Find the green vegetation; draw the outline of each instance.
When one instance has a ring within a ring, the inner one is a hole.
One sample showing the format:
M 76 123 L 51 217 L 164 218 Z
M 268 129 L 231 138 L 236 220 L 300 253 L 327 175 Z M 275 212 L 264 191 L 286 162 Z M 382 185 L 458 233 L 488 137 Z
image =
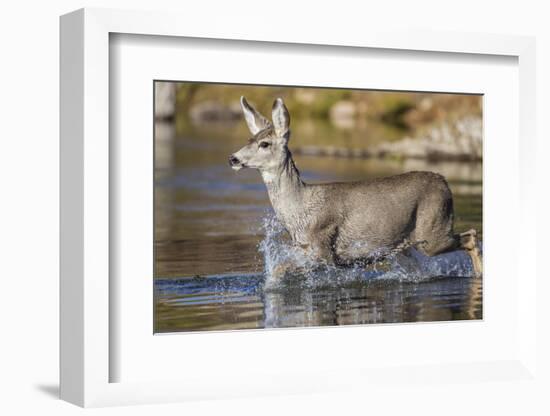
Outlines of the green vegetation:
M 206 103 L 214 103 L 220 108 L 238 111 L 239 96 L 244 95 L 262 112 L 269 114 L 274 97 L 282 97 L 291 111 L 292 117 L 296 119 L 330 119 L 339 118 L 359 120 L 375 120 L 385 124 L 405 130 L 412 130 L 444 120 L 453 120 L 466 115 L 481 115 L 481 95 L 470 95 L 398 92 L 321 88 L 303 88 L 272 86 L 234 85 L 207 83 L 178 83 L 176 97 L 177 112 L 184 117 L 189 117 L 191 110 L 198 105 Z

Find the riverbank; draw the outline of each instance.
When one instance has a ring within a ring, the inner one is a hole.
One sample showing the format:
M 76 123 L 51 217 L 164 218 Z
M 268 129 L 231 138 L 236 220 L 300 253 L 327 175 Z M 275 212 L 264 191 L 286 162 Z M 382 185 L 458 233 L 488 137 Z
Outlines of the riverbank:
M 317 145 L 297 146 L 293 149 L 295 153 L 304 155 L 352 158 L 372 158 L 423 159 L 433 161 L 458 161 L 475 162 L 482 161 L 482 121 L 480 117 L 468 116 L 451 123 L 440 123 L 432 127 L 427 128 L 413 136 L 408 136 L 396 141 L 386 141 L 370 147 L 360 148 L 354 148 L 343 146 L 321 146 Z

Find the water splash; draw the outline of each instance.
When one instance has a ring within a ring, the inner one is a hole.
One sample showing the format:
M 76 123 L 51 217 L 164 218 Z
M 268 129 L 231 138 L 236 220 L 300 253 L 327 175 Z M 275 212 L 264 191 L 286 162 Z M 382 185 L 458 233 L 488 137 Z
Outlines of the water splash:
M 386 280 L 404 282 L 420 282 L 442 277 L 470 277 L 474 275 L 470 259 L 465 251 L 460 250 L 431 257 L 426 256 L 414 249 L 409 249 L 409 256 L 401 253 L 389 255 L 385 260 L 366 267 L 358 265 L 344 268 L 322 263 L 308 255 L 308 253 L 292 244 L 284 228 L 273 213 L 264 216 L 262 227 L 265 235 L 258 248 L 264 259 L 265 289 L 283 289 L 289 286 L 299 286 L 305 288 L 317 288 L 325 286 L 344 286 L 368 282 L 374 280 Z M 281 279 L 279 269 L 287 264 L 292 264 L 293 274 L 286 273 Z

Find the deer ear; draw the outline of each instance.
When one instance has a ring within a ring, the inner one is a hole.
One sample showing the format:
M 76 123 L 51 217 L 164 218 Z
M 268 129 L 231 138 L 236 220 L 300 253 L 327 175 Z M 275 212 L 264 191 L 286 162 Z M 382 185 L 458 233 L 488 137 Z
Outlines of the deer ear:
M 254 135 L 258 133 L 258 132 L 267 128 L 271 126 L 271 123 L 263 116 L 252 106 L 247 102 L 244 96 L 241 96 L 240 102 L 246 122 L 250 131 Z
M 274 102 L 272 110 L 272 118 L 275 131 L 278 137 L 286 138 L 288 141 L 290 132 L 289 130 L 290 120 L 290 116 L 288 111 L 282 99 L 278 97 Z

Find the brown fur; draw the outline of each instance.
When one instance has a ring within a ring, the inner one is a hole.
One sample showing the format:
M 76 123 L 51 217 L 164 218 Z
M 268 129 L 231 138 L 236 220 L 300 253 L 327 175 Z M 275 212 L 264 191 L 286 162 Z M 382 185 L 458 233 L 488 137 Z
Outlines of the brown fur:
M 341 183 L 307 184 L 302 181 L 288 148 L 290 117 L 281 99 L 276 100 L 273 109 L 273 125 L 255 110 L 243 97 L 241 102 L 249 128 L 254 135 L 247 145 L 230 157 L 230 163 L 236 169 L 250 167 L 258 169 L 261 173 L 267 188 L 270 200 L 277 216 L 289 233 L 293 241 L 323 261 L 340 265 L 371 261 L 408 245 L 413 246 L 426 255 L 431 256 L 458 249 L 464 249 L 470 255 L 476 276 L 481 276 L 481 258 L 477 246 L 475 229 L 456 235 L 453 229 L 454 216 L 452 194 L 444 177 L 433 172 L 414 172 L 366 181 Z M 262 142 L 270 143 L 265 148 L 259 147 Z

